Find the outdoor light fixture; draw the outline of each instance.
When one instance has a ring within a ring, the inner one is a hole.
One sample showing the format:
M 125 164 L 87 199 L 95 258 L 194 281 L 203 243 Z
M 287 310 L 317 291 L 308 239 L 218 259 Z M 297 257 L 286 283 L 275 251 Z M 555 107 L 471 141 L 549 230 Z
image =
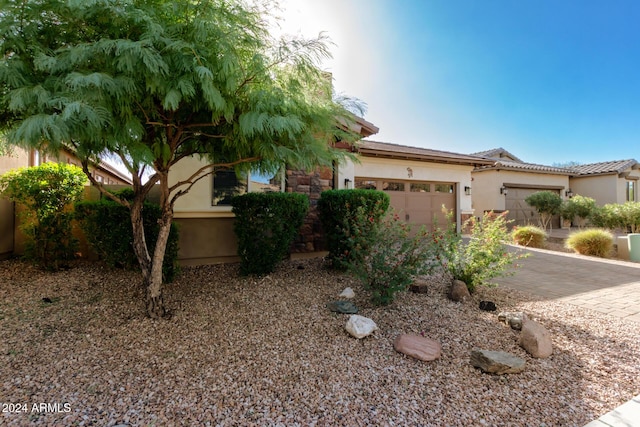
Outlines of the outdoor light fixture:
M 500 194 L 506 196 L 508 193 L 508 189 L 503 185 L 500 189 Z
M 351 182 L 352 182 L 349 178 L 345 178 L 344 181 L 344 187 L 347 189 L 351 188 L 350 187 Z
M 466 187 L 465 185 L 464 190 L 465 195 L 471 195 L 471 187 L 467 186 Z
M 565 190 L 565 196 L 569 198 L 572 198 L 574 195 L 573 191 L 569 188 L 566 192 Z

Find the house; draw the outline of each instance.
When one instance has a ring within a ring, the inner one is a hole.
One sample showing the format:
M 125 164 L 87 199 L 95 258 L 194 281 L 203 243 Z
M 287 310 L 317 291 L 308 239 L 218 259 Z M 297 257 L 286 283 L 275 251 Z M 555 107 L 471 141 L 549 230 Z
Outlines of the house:
M 595 163 L 573 166 L 569 168 L 572 172 L 570 179 L 570 186 L 573 194 L 577 194 L 595 199 L 598 205 L 602 205 L 612 203 L 624 203 L 628 201 L 638 201 L 638 183 L 640 179 L 640 164 L 634 159 L 628 159 L 626 160 L 612 161 Z
M 472 172 L 472 177 L 474 190 L 472 207 L 478 215 L 491 210 L 498 212 L 508 211 L 508 219 L 513 221 L 513 225 L 524 225 L 537 222 L 538 215 L 534 209 L 524 201 L 531 194 L 541 191 L 551 191 L 558 194 L 564 199 L 568 198 L 571 194 L 570 177 L 576 173 L 568 169 L 530 163 L 526 163 L 503 148 L 489 150 L 472 154 L 493 161 L 488 165 L 477 166 Z M 552 222 L 552 227 L 560 228 L 560 219 L 558 215 Z
M 80 161 L 71 149 L 64 149 L 57 157 L 41 153 L 36 150 L 25 150 L 15 147 L 10 155 L 0 156 L 0 175 L 17 168 L 24 167 L 36 166 L 46 162 L 66 163 L 80 166 Z M 21 245 L 22 241 L 20 233 L 17 234 L 14 204 L 6 198 L 0 198 L 0 259 L 7 258 L 15 252 L 21 252 Z M 128 177 L 109 164 L 103 162 L 99 164 L 90 166 L 90 171 L 98 181 L 111 185 L 130 185 L 131 181 Z

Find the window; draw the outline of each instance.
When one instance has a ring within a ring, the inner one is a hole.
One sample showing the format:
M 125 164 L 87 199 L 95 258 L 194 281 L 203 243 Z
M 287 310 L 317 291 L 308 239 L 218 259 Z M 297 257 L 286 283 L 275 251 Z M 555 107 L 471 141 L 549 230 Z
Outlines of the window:
M 231 206 L 231 198 L 236 195 L 246 193 L 246 184 L 239 180 L 234 170 L 219 170 L 214 173 L 213 178 L 212 206 Z
M 269 174 L 260 173 L 258 170 L 252 170 L 249 175 L 250 179 L 247 191 L 252 192 L 285 192 L 285 170 L 283 166 L 278 172 Z
M 635 182 L 633 181 L 626 181 L 626 200 L 629 201 L 636 201 L 635 192 Z
M 356 179 L 355 182 L 355 188 L 358 189 L 363 189 L 376 190 L 377 188 L 377 182 L 374 180 L 370 180 Z
M 383 182 L 383 190 L 386 191 L 405 191 L 405 183 L 403 182 L 398 182 L 387 181 Z
M 447 193 L 452 194 L 453 192 L 453 187 L 455 187 L 451 184 L 436 184 L 435 187 L 435 192 L 443 193 Z
M 430 184 L 426 183 L 411 183 L 410 186 L 410 191 L 413 192 L 430 192 Z

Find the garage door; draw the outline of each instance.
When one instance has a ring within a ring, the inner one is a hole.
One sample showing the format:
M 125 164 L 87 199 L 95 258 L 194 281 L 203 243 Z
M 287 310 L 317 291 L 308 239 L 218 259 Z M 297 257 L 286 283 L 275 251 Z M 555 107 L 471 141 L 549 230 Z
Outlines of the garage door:
M 532 194 L 541 191 L 551 191 L 559 194 L 559 190 L 553 190 L 537 188 L 513 188 L 507 186 L 506 204 L 505 205 L 508 212 L 508 219 L 513 220 L 512 226 L 533 225 L 539 225 L 539 217 L 536 210 L 525 202 L 525 199 Z M 552 228 L 560 228 L 560 217 L 557 216 L 552 219 Z
M 431 230 L 436 222 L 441 226 L 447 223 L 447 219 L 442 210 L 443 205 L 449 210 L 453 210 L 455 219 L 456 205 L 455 184 L 443 182 L 429 182 L 389 180 L 370 178 L 355 178 L 355 188 L 374 189 L 386 192 L 390 197 L 391 206 L 403 219 L 412 224 L 419 226 L 425 225 Z

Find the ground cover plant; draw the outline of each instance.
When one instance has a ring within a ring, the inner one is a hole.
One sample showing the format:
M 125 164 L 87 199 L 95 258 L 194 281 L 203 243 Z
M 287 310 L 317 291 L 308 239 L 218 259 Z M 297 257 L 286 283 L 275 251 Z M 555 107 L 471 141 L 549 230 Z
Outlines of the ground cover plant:
M 566 240 L 565 245 L 567 248 L 571 249 L 580 254 L 601 257 L 608 257 L 611 255 L 613 248 L 613 236 L 609 231 L 600 229 L 588 229 L 572 233 L 571 233 Z

